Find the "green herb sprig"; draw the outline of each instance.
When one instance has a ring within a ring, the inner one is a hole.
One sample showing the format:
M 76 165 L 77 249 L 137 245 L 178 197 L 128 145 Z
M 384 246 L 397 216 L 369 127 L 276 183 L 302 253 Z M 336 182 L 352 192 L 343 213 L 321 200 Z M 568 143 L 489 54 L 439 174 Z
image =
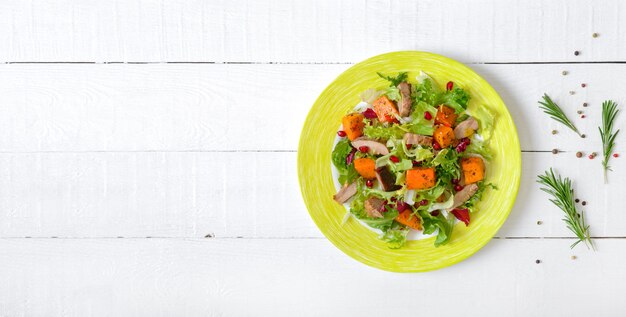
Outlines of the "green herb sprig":
M 382 74 L 379 72 L 377 72 L 377 75 L 382 78 L 390 82 L 390 87 L 395 87 L 401 83 L 401 82 L 406 81 L 408 77 L 408 73 L 406 72 L 401 72 L 395 77 L 390 76 L 386 76 Z
M 568 177 L 563 178 L 559 175 L 556 177 L 551 167 L 550 170 L 545 172 L 545 175 L 538 175 L 537 182 L 546 187 L 542 187 L 541 190 L 549 194 L 553 197 L 550 201 L 564 212 L 566 216 L 562 219 L 566 224 L 568 229 L 574 233 L 578 239 L 578 240 L 570 246 L 572 248 L 584 241 L 587 248 L 595 249 L 589 233 L 589 225 L 586 224 L 584 218 L 584 212 L 578 213 L 574 201 L 571 181 Z
M 602 142 L 603 148 L 603 154 L 604 158 L 602 162 L 604 173 L 604 184 L 608 183 L 607 175 L 607 171 L 611 170 L 611 167 L 608 165 L 611 154 L 612 154 L 615 143 L 614 142 L 616 137 L 620 130 L 613 132 L 613 125 L 619 109 L 617 109 L 617 103 L 611 100 L 607 100 L 602 103 L 602 126 L 598 127 L 600 134 Z
M 582 135 L 574 125 L 567 117 L 560 107 L 555 103 L 552 100 L 548 95 L 544 93 L 543 97 L 543 101 L 539 101 L 540 106 L 539 107 L 547 114 L 553 119 L 561 123 L 575 132 L 582 138 Z

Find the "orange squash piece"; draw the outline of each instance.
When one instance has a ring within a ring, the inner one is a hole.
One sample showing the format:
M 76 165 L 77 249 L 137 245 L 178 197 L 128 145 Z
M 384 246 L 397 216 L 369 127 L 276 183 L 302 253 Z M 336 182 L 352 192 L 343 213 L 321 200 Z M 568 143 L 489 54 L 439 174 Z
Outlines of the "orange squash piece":
M 451 145 L 455 139 L 454 130 L 451 128 L 447 126 L 443 125 L 439 125 L 435 130 L 433 134 L 433 137 L 437 143 L 442 147 L 440 148 L 445 148 Z
M 372 179 L 376 178 L 376 171 L 375 160 L 374 160 L 370 158 L 358 158 L 354 160 L 354 165 L 355 169 L 363 178 L 368 179 Z
M 342 118 L 342 125 L 347 137 L 351 141 L 363 135 L 364 121 L 363 123 L 364 117 L 361 113 L 352 113 L 347 115 Z
M 422 230 L 422 227 L 420 219 L 415 214 L 414 216 L 410 210 L 411 209 L 407 209 L 402 212 L 400 212 L 398 216 L 394 219 L 398 222 L 411 228 L 415 230 Z
M 441 124 L 449 127 L 453 127 L 456 121 L 457 117 L 455 113 L 454 109 L 444 105 L 439 105 L 435 120 L 435 124 Z
M 408 189 L 418 189 L 418 190 L 430 188 L 434 186 L 436 182 L 435 167 L 428 168 L 424 167 L 419 167 L 406 171 L 406 183 Z
M 396 115 L 399 115 L 397 108 L 393 101 L 386 96 L 382 96 L 374 101 L 373 105 L 374 111 L 375 111 L 380 122 L 391 122 L 396 121 Z
M 468 157 L 461 159 L 461 167 L 463 174 L 464 180 L 466 184 L 470 184 L 475 183 L 484 179 L 485 172 L 485 168 L 484 163 L 482 159 L 478 157 Z

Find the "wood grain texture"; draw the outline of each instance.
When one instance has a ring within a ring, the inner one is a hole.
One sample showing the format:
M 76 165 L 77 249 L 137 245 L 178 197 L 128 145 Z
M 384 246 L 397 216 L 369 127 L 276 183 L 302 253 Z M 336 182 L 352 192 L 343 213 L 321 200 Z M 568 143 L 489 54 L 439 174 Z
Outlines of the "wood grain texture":
M 621 17 L 626 9 L 620 0 L 596 2 L 583 0 L 542 0 L 501 2 L 493 0 L 411 1 L 406 0 L 296 1 L 165 1 L 123 0 L 89 1 L 67 0 L 61 1 L 35 0 L 30 2 L 11 1 L 0 5 L 0 38 L 5 45 L 0 46 L 0 62 L 60 61 L 83 62 L 153 62 L 194 61 L 217 62 L 355 62 L 380 53 L 399 50 L 419 50 L 432 51 L 466 62 L 526 62 L 571 60 L 590 61 L 623 60 L 625 23 Z M 389 18 L 380 21 L 380 12 Z M 592 38 L 592 32 L 598 32 L 600 37 Z M 575 50 L 582 52 L 579 56 L 572 55 Z
M 187 152 L 149 153 L 30 153 L 0 154 L 0 231 L 0 237 L 202 237 L 209 234 L 217 237 L 276 238 L 307 237 L 321 237 L 321 233 L 311 220 L 303 204 L 296 176 L 296 153 L 272 152 L 197 153 Z M 554 155 L 550 153 L 522 153 L 523 170 L 519 194 L 510 216 L 498 233 L 497 237 L 572 237 L 561 221 L 562 212 L 548 202 L 548 198 L 535 183 L 537 175 L 552 166 L 559 172 L 574 179 L 577 197 L 589 203 L 584 208 L 593 236 L 622 237 L 626 231 L 626 215 L 623 211 L 626 199 L 622 192 L 626 182 L 626 167 L 620 158 L 615 160 L 614 171 L 610 175 L 610 185 L 603 185 L 600 160 L 577 159 L 573 153 Z M 540 219 L 543 225 L 535 224 Z
M 7 133 L 0 134 L 0 152 L 162 151 L 295 151 L 303 122 L 312 104 L 324 88 L 350 65 L 217 65 L 195 64 L 123 65 L 31 65 L 0 65 L 0 124 Z M 555 148 L 566 151 L 600 151 L 600 139 L 596 129 L 601 119 L 601 102 L 609 97 L 626 104 L 626 93 L 616 88 L 616 83 L 626 82 L 626 64 L 569 64 L 565 65 L 470 65 L 490 83 L 501 96 L 512 115 L 518 130 L 522 151 L 550 151 Z M 542 113 L 537 104 L 544 92 L 550 94 L 564 109 L 587 138 L 581 139 Z M 619 116 L 615 126 L 624 126 L 626 116 Z M 617 141 L 617 151 L 623 151 L 625 143 Z M 585 119 L 578 117 L 576 110 L 584 111 Z M 550 134 L 553 129 L 560 131 L 557 135 Z M 560 75 L 563 70 L 569 71 L 567 76 Z M 586 101 L 590 107 L 581 107 Z
M 303 316 L 354 315 L 364 316 L 409 315 L 416 311 L 437 310 L 437 316 L 458 316 L 459 312 L 479 311 L 486 316 L 500 316 L 504 310 L 508 316 L 622 316 L 626 303 L 619 298 L 626 290 L 622 251 L 626 246 L 626 240 L 602 240 L 597 242 L 598 251 L 594 253 L 581 250 L 570 252 L 564 240 L 494 240 L 474 256 L 459 264 L 439 271 L 420 274 L 394 274 L 370 268 L 348 258 L 323 239 L 273 240 L 211 239 L 193 240 L 141 239 L 13 240 L 1 239 L 0 256 L 11 261 L 0 261 L 0 315 L 131 316 L 241 316 L 292 315 Z M 576 261 L 569 257 L 577 254 Z

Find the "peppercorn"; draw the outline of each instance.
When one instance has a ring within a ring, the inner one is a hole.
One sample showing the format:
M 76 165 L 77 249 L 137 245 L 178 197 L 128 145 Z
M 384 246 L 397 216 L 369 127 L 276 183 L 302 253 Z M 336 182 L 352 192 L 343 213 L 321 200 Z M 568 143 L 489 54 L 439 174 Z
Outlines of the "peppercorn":
M 618 153 L 614 153 L 613 156 L 614 157 L 616 158 L 620 156 L 619 155 Z
M 541 262 L 542 261 L 538 259 L 534 262 L 537 264 L 540 264 Z
M 580 151 L 576 153 L 576 157 L 579 158 L 581 158 L 583 156 L 582 151 L 581 153 Z
M 552 130 L 552 134 L 554 135 L 558 133 L 557 130 Z
M 538 222 L 537 220 L 537 225 L 541 225 L 542 223 L 543 222 L 539 220 Z
M 552 154 L 558 154 L 559 150 L 558 152 L 558 149 L 553 149 L 552 152 Z
M 562 70 L 562 75 L 564 76 L 568 74 L 568 72 L 564 70 L 563 72 Z
M 578 51 L 574 51 L 574 55 L 577 56 L 581 53 Z
M 588 203 L 586 201 L 582 201 L 581 205 L 582 204 L 584 206 Z
M 571 258 L 572 260 L 576 260 L 578 258 L 574 255 L 572 255 Z
M 585 134 L 581 134 L 581 138 L 586 138 L 586 135 Z
M 582 114 L 583 112 L 580 110 L 577 111 L 578 114 Z
M 599 34 L 594 32 L 593 34 L 592 32 L 592 37 L 595 38 L 596 38 L 600 35 Z
M 581 115 L 582 120 L 583 119 L 587 117 L 585 115 Z
M 587 107 L 589 105 L 586 103 L 587 102 L 583 103 L 583 107 Z
M 585 82 L 584 84 L 583 82 L 581 85 L 582 88 L 585 88 L 586 86 Z
M 577 203 L 580 201 L 577 197 L 575 200 L 576 204 Z
M 575 91 L 569 91 L 569 93 L 570 95 L 574 95 L 575 93 Z

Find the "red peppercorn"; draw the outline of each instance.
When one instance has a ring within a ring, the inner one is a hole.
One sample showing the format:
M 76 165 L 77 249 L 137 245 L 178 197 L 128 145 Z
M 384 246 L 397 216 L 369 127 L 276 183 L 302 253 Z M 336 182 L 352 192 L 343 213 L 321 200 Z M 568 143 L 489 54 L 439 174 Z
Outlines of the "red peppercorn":
M 616 158 L 620 156 L 619 155 L 618 153 L 614 153 L 613 156 L 614 157 Z
M 346 136 L 346 132 L 341 130 L 337 132 L 337 135 L 340 137 L 344 137 Z
M 581 118 L 585 118 L 586 116 L 585 115 L 581 115 Z
M 373 180 L 368 180 L 366 181 L 366 185 L 368 188 L 372 188 L 373 186 Z
M 427 120 L 431 120 L 432 118 L 432 116 L 430 112 L 426 111 L 424 114 L 424 118 Z
M 441 150 L 441 146 L 436 142 L 433 142 L 433 149 L 436 150 Z
M 449 81 L 446 86 L 447 91 L 448 90 L 452 90 L 453 88 L 454 83 L 451 81 Z
M 425 200 L 422 200 L 418 203 L 422 206 L 424 206 L 428 204 L 428 200 L 424 199 Z
M 454 186 L 455 191 L 457 191 L 457 192 L 462 190 L 464 187 L 460 185 L 458 185 L 458 184 Z
M 363 153 L 367 153 L 369 151 L 369 147 L 367 146 L 360 146 L 359 149 L 359 151 Z
M 585 88 L 586 86 L 585 82 L 584 84 L 583 82 L 581 85 L 582 88 Z
M 595 157 L 593 155 L 589 155 L 588 157 L 589 159 L 593 159 Z
M 390 161 L 392 161 L 394 163 L 398 163 L 400 161 L 398 157 L 393 155 L 390 157 Z

